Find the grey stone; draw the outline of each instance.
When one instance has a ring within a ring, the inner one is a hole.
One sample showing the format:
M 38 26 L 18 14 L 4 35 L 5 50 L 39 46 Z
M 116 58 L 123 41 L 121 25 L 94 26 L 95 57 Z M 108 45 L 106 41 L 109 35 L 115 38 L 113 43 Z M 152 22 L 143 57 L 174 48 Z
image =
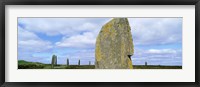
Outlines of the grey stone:
M 96 40 L 95 57 L 95 68 L 98 69 L 131 69 L 133 68 L 131 58 L 130 58 L 134 51 L 133 42 L 131 31 L 128 20 L 127 18 L 113 18 L 113 19 L 104 25 L 99 33 L 99 34 Z

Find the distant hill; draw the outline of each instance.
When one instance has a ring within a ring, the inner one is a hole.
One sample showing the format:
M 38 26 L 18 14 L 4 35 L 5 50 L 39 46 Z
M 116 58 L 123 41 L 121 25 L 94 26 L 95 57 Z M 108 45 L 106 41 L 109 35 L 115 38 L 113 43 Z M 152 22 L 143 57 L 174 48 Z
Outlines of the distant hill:
M 30 62 L 23 60 L 18 60 L 18 64 L 42 64 L 44 63 L 36 62 Z
M 18 69 L 40 69 L 45 67 L 45 64 L 37 62 L 30 62 L 23 60 L 18 60 Z

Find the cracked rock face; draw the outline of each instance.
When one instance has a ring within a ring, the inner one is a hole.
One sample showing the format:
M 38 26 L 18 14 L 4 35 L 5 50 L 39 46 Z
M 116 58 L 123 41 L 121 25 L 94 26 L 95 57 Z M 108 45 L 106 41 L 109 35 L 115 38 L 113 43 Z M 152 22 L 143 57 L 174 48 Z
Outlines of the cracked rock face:
M 133 53 L 134 50 L 132 37 L 131 30 L 129 23 L 127 18 L 113 18 L 113 19 L 104 25 L 99 33 L 99 34 L 96 40 L 95 57 L 95 68 L 98 69 L 131 69 L 133 68 L 131 58 L 130 58 Z

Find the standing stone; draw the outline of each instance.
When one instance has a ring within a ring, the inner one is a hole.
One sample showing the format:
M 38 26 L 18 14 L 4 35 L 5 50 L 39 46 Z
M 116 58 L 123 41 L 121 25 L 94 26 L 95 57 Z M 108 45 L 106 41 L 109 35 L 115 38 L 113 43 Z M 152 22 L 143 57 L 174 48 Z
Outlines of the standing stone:
M 51 66 L 53 69 L 56 64 L 57 66 L 57 56 L 55 55 L 53 55 L 52 58 Z
M 101 30 L 96 40 L 95 58 L 95 68 L 98 69 L 131 69 L 133 68 L 132 64 L 131 57 L 133 54 L 134 49 L 133 48 L 133 42 L 132 38 L 131 29 L 127 18 L 113 18 L 113 19 L 104 25 Z
M 69 66 L 69 59 L 67 59 L 67 66 Z

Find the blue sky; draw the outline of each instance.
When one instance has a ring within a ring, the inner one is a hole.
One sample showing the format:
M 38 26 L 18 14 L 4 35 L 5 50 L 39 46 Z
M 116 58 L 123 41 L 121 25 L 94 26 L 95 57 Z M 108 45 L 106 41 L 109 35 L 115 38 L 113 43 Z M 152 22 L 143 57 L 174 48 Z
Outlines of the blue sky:
M 23 60 L 35 62 L 51 63 L 51 58 L 53 54 L 58 55 L 58 64 L 66 64 L 66 59 L 69 59 L 70 64 L 77 64 L 79 59 L 81 60 L 81 64 L 88 64 L 90 60 L 94 65 L 95 57 L 95 46 L 96 38 L 103 25 L 113 18 L 18 18 L 18 60 Z M 144 65 L 145 61 L 152 65 L 182 65 L 182 18 L 128 18 L 132 33 L 135 53 L 132 57 L 133 65 Z

